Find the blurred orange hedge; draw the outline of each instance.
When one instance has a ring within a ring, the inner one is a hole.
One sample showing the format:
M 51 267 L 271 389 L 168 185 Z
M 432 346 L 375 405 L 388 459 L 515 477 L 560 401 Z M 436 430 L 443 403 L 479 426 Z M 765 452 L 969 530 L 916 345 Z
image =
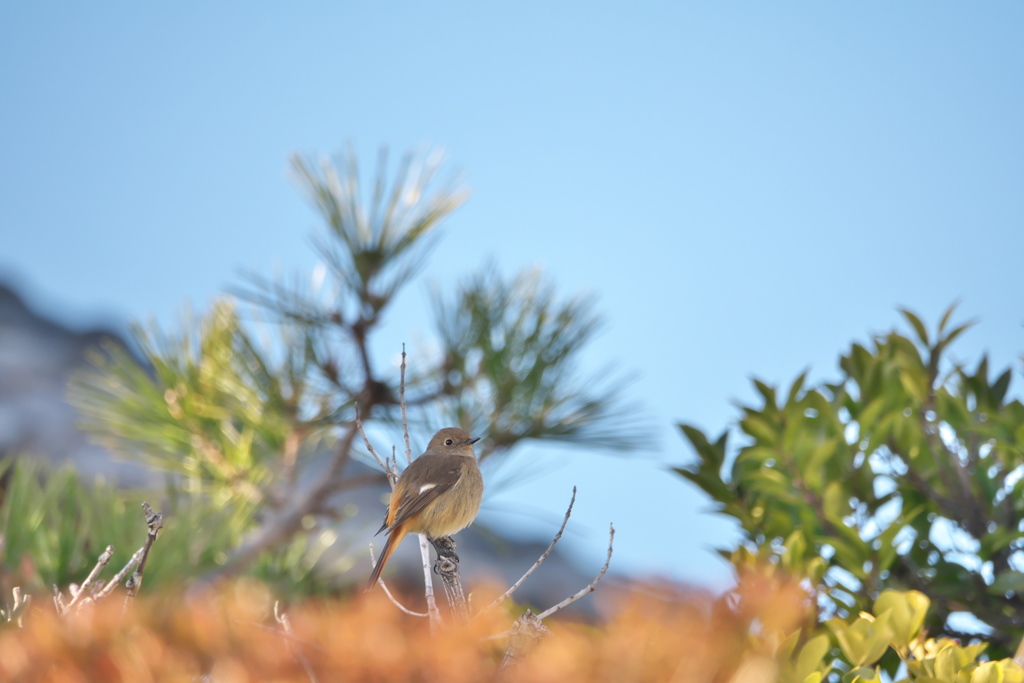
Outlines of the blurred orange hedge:
M 0 626 L 0 682 L 161 682 L 246 683 L 252 681 L 396 681 L 462 683 L 494 680 L 537 683 L 607 682 L 740 683 L 864 683 L 886 679 L 924 683 L 1024 683 L 1024 667 L 1012 660 L 984 661 L 985 643 L 962 644 L 947 638 L 931 639 L 922 627 L 931 602 L 921 592 L 884 591 L 873 603 L 873 613 L 865 612 L 849 621 L 833 617 L 823 626 L 807 585 L 782 577 L 780 572 L 740 571 L 738 586 L 719 597 L 665 586 L 635 584 L 602 591 L 604 617 L 594 624 L 548 619 L 551 633 L 507 670 L 502 670 L 508 631 L 521 608 L 510 605 L 484 613 L 466 624 L 449 621 L 433 634 L 427 621 L 401 613 L 378 591 L 342 599 L 304 601 L 288 608 L 289 631 L 276 622 L 273 596 L 267 587 L 248 579 L 186 594 L 155 593 L 128 604 L 114 596 L 63 619 L 44 601 L 31 605 L 20 629 L 11 621 Z M 478 587 L 473 603 L 486 606 L 492 591 Z
M 8 625 L 0 631 L 0 681 L 34 681 L 215 681 L 222 683 L 257 681 L 310 681 L 301 657 L 319 680 L 472 682 L 497 679 L 507 639 L 493 636 L 508 630 L 514 618 L 506 610 L 492 610 L 466 624 L 447 624 L 439 634 L 431 635 L 427 622 L 401 613 L 378 591 L 346 600 L 307 601 L 287 609 L 293 635 L 286 635 L 273 619 L 273 598 L 264 586 L 249 581 L 175 597 L 163 594 L 139 598 L 125 610 L 116 596 L 63 620 L 49 606 L 35 604 L 26 616 L 24 629 Z M 514 667 L 502 674 L 505 681 L 557 682 L 578 681 L 728 681 L 752 652 L 749 639 L 751 621 L 767 618 L 773 625 L 792 630 L 805 615 L 804 595 L 799 591 L 774 588 L 758 593 L 753 612 L 728 607 L 704 594 L 679 594 L 651 589 L 625 591 L 600 625 L 549 620 L 552 633 Z

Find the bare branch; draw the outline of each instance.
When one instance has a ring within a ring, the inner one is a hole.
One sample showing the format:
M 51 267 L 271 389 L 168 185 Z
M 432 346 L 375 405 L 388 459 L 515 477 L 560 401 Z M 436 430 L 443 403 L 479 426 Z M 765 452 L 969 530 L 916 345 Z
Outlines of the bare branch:
M 442 620 L 440 612 L 437 607 L 432 579 L 428 541 L 426 535 L 418 534 L 424 578 L 424 589 L 430 623 L 431 631 L 435 632 L 439 629 Z M 404 342 L 402 348 L 402 360 L 400 368 L 400 405 L 403 427 L 403 433 L 407 463 L 411 464 L 412 456 L 409 433 L 405 387 L 406 353 Z M 397 471 L 397 455 L 393 455 L 393 465 Z
M 304 639 L 287 632 L 282 629 L 257 622 L 237 619 L 232 619 L 233 623 L 241 624 L 261 629 L 275 634 L 285 639 L 315 650 L 319 652 L 326 652 L 325 648 L 317 644 Z
M 79 588 L 74 594 L 71 602 L 66 605 L 65 612 L 69 611 L 78 605 L 87 594 L 90 585 L 96 578 L 101 571 L 105 568 L 112 558 L 114 550 L 113 546 L 108 545 L 105 551 L 100 555 L 96 564 Z
M 57 609 L 58 614 L 64 614 L 66 611 L 66 605 L 64 601 L 64 597 L 56 584 L 53 585 L 54 596 L 53 600 L 55 605 Z
M 426 618 L 430 614 L 416 612 L 407 608 L 396 599 L 387 587 L 382 577 L 377 580 L 378 581 L 378 582 L 391 602 L 403 612 L 411 616 Z M 376 560 L 374 556 L 374 552 L 373 545 L 370 543 L 369 550 L 370 548 L 371 567 L 376 567 Z
M 145 565 L 154 542 L 163 526 L 161 513 L 156 513 L 147 502 L 143 502 L 142 507 L 146 516 L 147 528 L 147 539 L 141 551 L 141 555 L 138 564 L 126 583 L 127 593 L 124 604 L 126 610 L 130 602 L 137 594 L 141 587 Z
M 476 616 L 499 605 L 511 596 L 540 565 L 546 560 L 561 537 L 571 514 L 574 505 L 577 489 L 574 485 L 571 500 L 560 528 L 554 537 L 552 542 L 536 562 L 508 590 L 479 612 Z
M 388 477 L 391 486 L 393 489 L 397 480 L 397 476 L 388 465 L 386 460 L 382 460 L 374 449 L 365 432 L 359 413 L 357 408 L 355 424 L 364 441 L 364 443 L 370 453 Z
M 455 544 L 451 537 L 442 537 L 434 539 L 430 539 L 437 553 L 437 559 L 434 565 L 434 572 L 440 576 L 448 603 L 454 617 L 460 621 L 467 621 L 469 617 L 468 606 L 459 571 L 459 559 L 455 551 Z
M 125 566 L 94 596 L 94 600 L 98 601 L 110 594 L 113 590 L 135 566 L 141 559 L 144 547 L 136 551 Z
M 613 543 L 615 531 L 613 525 L 610 525 L 609 543 L 606 562 L 592 583 L 583 589 L 537 616 L 540 621 L 548 617 L 591 592 L 595 591 L 597 585 L 603 577 L 609 567 L 613 550 Z
M 304 669 L 311 683 L 318 683 L 318 680 L 308 660 L 297 647 L 294 647 L 290 641 L 286 641 L 289 649 Z M 274 618 L 288 636 L 293 637 L 293 634 L 290 621 L 286 613 L 279 611 L 279 601 L 275 601 L 274 606 Z
M 402 360 L 400 368 L 400 403 L 403 426 L 403 430 L 405 446 L 405 453 L 407 461 L 407 465 L 411 463 L 412 456 L 408 426 L 407 409 L 407 405 L 405 397 L 405 385 L 406 355 L 405 344 L 403 343 L 401 356 Z
M 435 633 L 440 626 L 442 621 L 440 612 L 437 607 L 432 580 L 429 549 L 426 535 L 422 534 L 418 534 L 425 584 L 424 587 L 428 613 L 430 620 L 431 631 Z
M 499 670 L 504 672 L 522 660 L 533 647 L 552 632 L 544 625 L 540 617 L 534 614 L 529 609 L 516 620 L 511 629 L 501 635 L 508 635 L 509 640 Z
M 23 593 L 20 587 L 16 586 L 12 588 L 12 603 L 8 609 L 0 609 L 0 619 L 5 622 L 15 622 L 19 628 L 23 626 L 23 614 L 31 602 L 31 595 Z

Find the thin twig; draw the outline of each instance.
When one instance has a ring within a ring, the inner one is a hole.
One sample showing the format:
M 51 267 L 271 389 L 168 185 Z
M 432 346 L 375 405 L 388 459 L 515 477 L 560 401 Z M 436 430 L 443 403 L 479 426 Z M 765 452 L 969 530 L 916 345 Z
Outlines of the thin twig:
M 574 505 L 577 489 L 574 485 L 571 500 L 559 530 L 554 537 L 551 543 L 540 557 L 522 576 L 519 580 L 512 585 L 508 590 L 479 612 L 477 616 L 499 605 L 511 596 L 540 565 L 546 560 L 561 537 L 571 514 Z
M 8 610 L 0 609 L 0 620 L 7 622 L 15 622 L 20 629 L 23 625 L 23 614 L 31 602 L 31 595 L 23 593 L 20 587 L 16 586 L 12 588 L 12 603 Z
M 394 445 L 392 457 L 382 460 L 378 455 L 370 443 L 368 438 L 363 429 L 361 421 L 357 412 L 356 424 L 368 449 L 384 471 L 392 488 L 396 485 L 399 474 L 397 468 L 397 459 Z M 378 581 L 393 604 L 402 611 L 410 615 L 420 617 L 431 617 L 431 626 L 432 630 L 436 628 L 432 615 L 436 612 L 436 604 L 433 605 L 433 611 L 431 611 L 432 601 L 432 588 L 430 584 L 430 578 L 428 575 L 427 579 L 428 589 L 428 613 L 418 613 L 408 609 L 399 603 L 387 587 L 382 577 Z M 372 567 L 376 566 L 372 544 L 370 544 L 370 552 Z M 404 397 L 404 384 L 402 393 Z
M 425 586 L 424 587 L 428 613 L 430 620 L 431 631 L 435 633 L 440 626 L 442 620 L 441 615 L 436 602 L 432 580 L 430 556 L 427 538 L 425 534 L 418 534 L 424 577 Z
M 357 407 L 356 414 L 356 426 L 364 441 L 364 443 L 370 453 L 383 470 L 388 477 L 391 487 L 394 488 L 397 477 L 385 461 L 380 458 L 370 442 L 366 434 Z
M 122 570 L 119 571 L 94 597 L 94 601 L 99 601 L 108 595 L 124 578 L 135 566 L 141 559 L 144 547 L 136 551 Z
M 233 623 L 249 626 L 273 633 L 285 639 L 315 650 L 322 653 L 327 651 L 324 647 L 284 631 L 283 629 L 270 626 L 257 622 L 238 619 L 232 619 Z
M 603 577 L 609 567 L 613 550 L 613 543 L 615 531 L 613 525 L 610 525 L 609 543 L 606 562 L 592 583 L 583 589 L 537 616 L 538 620 L 543 620 L 589 593 L 595 591 L 597 585 Z
M 163 528 L 161 514 L 154 512 L 147 502 L 142 504 L 147 517 L 147 528 L 148 534 L 146 543 L 138 550 L 132 556 L 123 568 L 100 590 L 93 595 L 92 599 L 97 602 L 109 595 L 131 570 L 145 560 L 158 532 Z M 141 575 L 142 567 L 139 567 L 129 580 L 129 587 L 130 597 L 136 593 L 141 584 Z
M 502 674 L 524 658 L 539 642 L 551 634 L 550 630 L 544 625 L 539 616 L 533 614 L 528 608 L 516 621 L 510 629 L 506 632 L 508 636 L 508 644 L 499 669 Z
M 60 590 L 56 584 L 53 584 L 54 598 L 54 602 L 57 609 L 58 614 L 64 614 L 66 611 L 66 606 L 64 602 L 64 598 Z
M 412 454 L 408 427 L 407 408 L 407 404 L 405 398 L 405 386 L 406 354 L 405 345 L 403 342 L 401 356 L 402 360 L 400 368 L 400 404 L 403 426 L 405 449 L 407 464 L 411 464 Z
M 441 623 L 441 615 L 436 603 L 432 579 L 430 557 L 427 537 L 423 534 L 418 534 L 424 577 L 424 588 L 431 631 L 436 633 Z M 407 463 L 411 464 L 412 456 L 410 442 L 406 400 L 405 399 L 405 384 L 406 352 L 404 342 L 402 348 L 402 360 L 400 368 L 400 404 Z M 394 460 L 397 469 L 397 455 Z
M 403 612 L 412 616 L 425 618 L 430 615 L 427 613 L 421 613 L 410 610 L 400 603 L 393 595 L 387 587 L 383 579 L 379 577 L 378 582 L 391 602 Z M 376 560 L 374 556 L 374 551 L 373 546 L 371 543 L 369 547 L 370 548 L 371 566 L 376 567 Z
M 397 468 L 393 469 L 389 459 L 382 460 L 373 448 L 362 426 L 362 424 L 357 411 L 356 423 L 367 448 L 384 471 L 387 477 L 391 488 L 394 489 L 398 477 Z M 428 614 L 417 613 L 407 609 L 396 600 L 386 585 L 382 577 L 379 577 L 378 582 L 381 586 L 392 603 L 402 611 L 410 615 L 424 617 L 428 616 Z M 373 544 L 369 545 L 371 564 L 371 569 L 376 567 L 377 561 L 374 556 Z
M 163 527 L 162 514 L 155 512 L 147 502 L 142 502 L 142 507 L 146 517 L 147 529 L 147 540 L 142 549 L 142 554 L 135 570 L 126 583 L 127 592 L 126 603 L 135 596 L 141 587 L 144 568 L 153 544 Z
M 65 612 L 69 611 L 81 602 L 82 598 L 87 595 L 87 591 L 91 584 L 102 570 L 110 561 L 113 555 L 114 550 L 113 546 L 108 545 L 104 552 L 100 555 L 96 564 L 79 588 L 74 594 L 71 601 L 65 606 Z
M 308 660 L 298 648 L 293 646 L 291 642 L 287 642 L 288 648 L 303 667 L 311 683 L 318 683 L 318 680 Z M 279 611 L 279 601 L 275 601 L 274 606 L 274 616 L 276 621 L 280 624 L 284 631 L 288 636 L 292 636 L 292 630 L 290 620 L 286 613 Z

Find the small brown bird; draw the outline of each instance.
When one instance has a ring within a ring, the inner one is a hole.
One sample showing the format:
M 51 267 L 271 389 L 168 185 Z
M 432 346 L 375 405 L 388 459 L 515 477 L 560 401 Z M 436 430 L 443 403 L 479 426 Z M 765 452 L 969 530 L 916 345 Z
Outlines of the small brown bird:
M 377 533 L 387 530 L 388 537 L 382 553 L 371 575 L 367 590 L 375 586 L 387 561 L 407 533 L 423 533 L 432 541 L 452 534 L 468 526 L 475 519 L 480 506 L 484 487 L 473 446 L 479 439 L 458 428 L 444 428 L 432 437 L 425 452 L 411 463 L 400 475 L 392 492 L 383 525 Z

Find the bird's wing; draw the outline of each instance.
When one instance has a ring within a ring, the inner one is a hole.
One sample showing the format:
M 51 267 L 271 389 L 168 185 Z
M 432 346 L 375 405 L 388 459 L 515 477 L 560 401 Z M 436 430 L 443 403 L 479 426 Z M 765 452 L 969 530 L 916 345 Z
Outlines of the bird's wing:
M 393 496 L 383 528 L 393 528 L 412 518 L 458 482 L 463 472 L 463 463 L 449 458 L 437 458 L 428 456 L 419 458 L 413 462 L 409 469 L 417 468 L 414 488 L 404 488 L 398 501 Z

